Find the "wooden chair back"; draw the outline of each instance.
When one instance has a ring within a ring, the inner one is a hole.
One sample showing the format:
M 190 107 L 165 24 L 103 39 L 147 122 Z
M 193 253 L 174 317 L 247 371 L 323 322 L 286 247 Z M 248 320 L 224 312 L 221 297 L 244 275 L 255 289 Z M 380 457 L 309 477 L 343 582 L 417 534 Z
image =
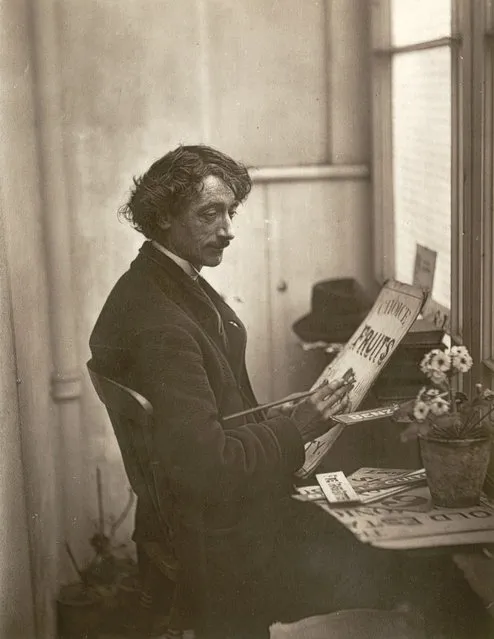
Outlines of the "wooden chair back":
M 88 368 L 91 379 L 98 396 L 105 406 L 120 415 L 127 417 L 140 426 L 147 428 L 154 412 L 151 403 L 143 396 L 137 392 L 103 375 L 96 372 L 93 364 L 89 361 Z
M 153 454 L 152 428 L 153 410 L 151 403 L 143 396 L 134 390 L 108 377 L 97 371 L 91 360 L 88 364 L 88 369 L 92 383 L 100 399 L 105 406 L 110 417 L 120 449 L 126 472 L 134 492 L 142 499 L 149 502 L 156 514 L 165 535 L 169 534 L 165 518 L 160 503 L 158 471 L 158 463 Z

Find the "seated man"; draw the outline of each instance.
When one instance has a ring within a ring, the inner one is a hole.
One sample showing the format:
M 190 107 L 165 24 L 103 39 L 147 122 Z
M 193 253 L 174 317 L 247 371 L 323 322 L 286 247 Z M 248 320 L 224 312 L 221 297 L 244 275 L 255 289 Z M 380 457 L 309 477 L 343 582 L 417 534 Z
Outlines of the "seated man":
M 174 533 L 172 542 L 166 538 L 144 496 L 139 493 L 134 538 L 138 548 L 149 541 L 167 544 L 190 544 L 177 553 L 187 561 L 187 582 L 200 590 L 202 606 L 191 621 L 198 637 L 268 637 L 271 622 L 295 620 L 314 614 L 355 607 L 392 607 L 403 595 L 404 584 L 410 580 L 410 572 L 400 581 L 400 563 L 394 553 L 365 546 L 335 520 L 312 505 L 291 499 L 293 473 L 304 463 L 304 444 L 331 428 L 331 416 L 347 408 L 347 388 L 343 381 L 328 384 L 284 414 L 255 414 L 222 424 L 223 417 L 257 405 L 245 367 L 246 333 L 240 319 L 200 274 L 202 266 L 219 266 L 224 252 L 234 238 L 233 219 L 252 186 L 246 169 L 222 153 L 205 146 L 183 146 L 158 159 L 141 178 L 135 180 L 130 199 L 121 212 L 147 239 L 135 260 L 110 293 L 90 338 L 93 361 L 102 372 L 143 394 L 154 407 L 154 452 L 159 461 L 161 498 Z M 191 538 L 183 521 L 188 521 L 200 534 Z

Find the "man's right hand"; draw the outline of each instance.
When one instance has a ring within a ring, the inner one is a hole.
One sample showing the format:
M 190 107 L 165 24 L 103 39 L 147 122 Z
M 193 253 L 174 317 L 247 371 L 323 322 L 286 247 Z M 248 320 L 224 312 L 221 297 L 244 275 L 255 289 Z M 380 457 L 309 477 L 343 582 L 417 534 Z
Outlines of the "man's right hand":
M 291 417 L 299 431 L 304 443 L 309 442 L 327 432 L 333 424 L 331 418 L 334 415 L 344 412 L 348 406 L 349 402 L 348 393 L 352 385 L 346 383 L 342 380 L 336 380 L 329 383 L 324 383 L 313 395 L 296 405 L 291 415 Z

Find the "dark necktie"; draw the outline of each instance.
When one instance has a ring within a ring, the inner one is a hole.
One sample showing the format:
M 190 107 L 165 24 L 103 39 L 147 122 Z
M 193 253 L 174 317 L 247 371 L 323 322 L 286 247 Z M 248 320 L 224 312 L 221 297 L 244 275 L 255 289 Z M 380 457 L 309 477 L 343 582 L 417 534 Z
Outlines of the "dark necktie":
M 224 323 L 221 314 L 216 305 L 207 292 L 201 282 L 200 277 L 193 281 L 195 282 L 200 289 L 203 296 L 205 296 L 216 315 L 217 319 L 217 325 L 218 331 L 227 353 L 229 352 L 229 347 L 227 334 L 224 327 Z

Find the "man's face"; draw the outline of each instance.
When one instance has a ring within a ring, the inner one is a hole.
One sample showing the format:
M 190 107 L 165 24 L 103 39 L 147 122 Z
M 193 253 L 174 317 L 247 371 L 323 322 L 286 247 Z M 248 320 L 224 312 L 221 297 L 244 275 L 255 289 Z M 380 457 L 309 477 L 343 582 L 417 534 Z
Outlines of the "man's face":
M 208 176 L 203 181 L 203 187 L 194 200 L 187 205 L 185 209 L 175 216 L 171 216 L 163 223 L 163 227 L 166 232 L 166 247 L 180 257 L 188 261 L 198 269 L 204 266 L 214 267 L 220 264 L 223 256 L 223 251 L 234 237 L 232 225 L 232 219 L 236 212 L 238 204 L 232 191 L 221 179 L 214 176 Z

